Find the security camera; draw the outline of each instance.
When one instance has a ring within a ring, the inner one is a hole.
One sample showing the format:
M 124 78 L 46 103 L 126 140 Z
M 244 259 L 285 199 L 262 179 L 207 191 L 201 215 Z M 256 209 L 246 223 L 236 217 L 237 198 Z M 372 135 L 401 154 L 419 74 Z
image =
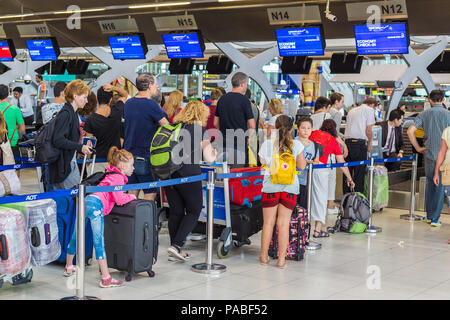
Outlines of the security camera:
M 329 12 L 325 12 L 325 15 L 328 20 L 335 22 L 337 21 L 337 17 Z
M 24 77 L 24 82 L 27 86 L 28 85 L 32 83 L 32 79 L 30 75 L 26 74 Z

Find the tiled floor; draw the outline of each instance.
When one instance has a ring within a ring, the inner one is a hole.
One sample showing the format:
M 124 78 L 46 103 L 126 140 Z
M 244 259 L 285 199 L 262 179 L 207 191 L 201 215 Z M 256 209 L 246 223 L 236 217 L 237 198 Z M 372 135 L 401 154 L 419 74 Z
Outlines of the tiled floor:
M 450 236 L 450 216 L 443 216 L 444 225 L 439 228 L 432 228 L 423 222 L 409 222 L 398 218 L 407 211 L 389 209 L 385 209 L 382 214 L 377 213 L 373 219 L 374 224 L 383 228 L 381 233 L 374 235 L 351 235 L 340 233 L 333 235 L 328 239 L 321 239 L 322 249 L 314 252 L 307 252 L 303 261 L 297 262 L 290 261 L 286 269 L 282 270 L 276 268 L 273 260 L 269 266 L 260 266 L 257 261 L 259 253 L 260 233 L 253 236 L 251 245 L 233 249 L 229 258 L 220 260 L 214 256 L 214 261 L 227 265 L 227 272 L 219 276 L 207 276 L 192 272 L 190 268 L 192 264 L 203 262 L 205 255 L 205 242 L 187 242 L 186 248 L 192 255 L 192 261 L 188 263 L 176 263 L 167 261 L 168 231 L 163 227 L 160 236 L 160 253 L 158 261 L 154 267 L 156 278 L 148 278 L 147 274 L 138 275 L 123 288 L 102 289 L 98 287 L 99 277 L 96 263 L 86 269 L 85 294 L 99 297 L 103 299 L 233 299 L 372 299 L 450 299 L 450 252 L 447 240 Z M 62 276 L 63 267 L 58 264 L 34 268 L 34 277 L 31 283 L 15 286 L 6 283 L 0 291 L 0 299 L 57 299 L 74 294 L 74 290 L 69 289 L 68 280 Z M 111 270 L 115 276 L 123 279 L 124 274 Z M 335 216 L 329 216 L 329 224 L 332 224 Z M 29 191 L 34 192 L 36 187 L 30 186 Z

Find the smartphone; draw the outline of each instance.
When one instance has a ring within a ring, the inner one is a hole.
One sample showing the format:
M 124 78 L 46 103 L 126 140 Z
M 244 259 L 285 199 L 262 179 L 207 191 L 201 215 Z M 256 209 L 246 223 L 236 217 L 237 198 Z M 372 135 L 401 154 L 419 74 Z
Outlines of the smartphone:
M 83 137 L 82 142 L 83 145 L 87 145 L 88 141 L 91 141 L 92 145 L 92 148 L 95 148 L 96 146 L 97 139 L 94 137 Z

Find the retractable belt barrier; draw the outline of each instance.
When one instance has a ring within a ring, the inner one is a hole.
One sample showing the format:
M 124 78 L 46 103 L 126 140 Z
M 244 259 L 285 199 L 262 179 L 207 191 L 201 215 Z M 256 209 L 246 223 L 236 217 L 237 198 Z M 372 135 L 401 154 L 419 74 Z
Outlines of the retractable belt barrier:
M 21 162 L 34 163 L 36 162 L 35 158 L 29 157 L 14 157 L 15 161 Z M 107 159 L 103 158 L 97 158 L 96 161 L 96 163 L 106 163 L 107 161 Z M 83 162 L 83 159 L 77 159 L 77 163 L 80 164 L 84 163 Z M 93 161 L 92 159 L 88 159 L 87 158 L 86 163 L 92 163 Z M 40 165 L 43 166 L 43 164 Z
M 102 192 L 113 192 L 146 189 L 164 187 L 206 180 L 208 183 L 208 240 L 206 264 L 192 266 L 194 271 L 210 274 L 222 272 L 226 270 L 225 266 L 212 263 L 213 207 L 213 203 L 214 185 L 216 180 L 246 177 L 259 176 L 267 174 L 267 170 L 258 172 L 215 174 L 214 172 L 210 172 L 195 176 L 165 180 L 155 182 L 115 186 L 88 186 L 81 185 L 77 188 L 66 190 L 58 190 L 50 192 L 3 197 L 0 198 L 0 204 L 23 202 L 45 199 L 54 199 L 55 197 L 70 196 L 77 196 L 77 257 L 77 285 L 76 296 L 67 298 L 68 299 L 85 300 L 95 297 L 86 297 L 84 294 L 84 225 L 85 216 L 84 199 L 87 193 Z M 315 165 L 309 164 L 310 171 L 308 176 L 311 178 L 313 169 L 319 169 L 357 166 L 370 164 L 369 168 L 370 178 L 370 208 L 372 208 L 372 195 L 373 173 L 374 163 L 413 161 L 413 184 L 412 191 L 414 191 L 414 185 L 417 167 L 417 155 L 408 157 L 383 159 L 372 159 L 364 161 L 359 161 L 347 163 L 325 164 Z M 43 164 L 35 162 L 35 158 L 28 158 L 18 157 L 14 160 L 29 163 L 4 166 L 0 166 L 0 171 L 4 170 L 42 167 Z M 414 209 L 414 192 L 412 192 L 411 199 L 411 219 Z M 308 196 L 308 203 L 310 203 L 311 191 L 309 187 Z M 98 159 L 98 162 L 105 162 L 107 159 Z M 79 159 L 77 163 L 83 163 L 83 159 Z M 313 247 L 310 243 L 308 247 Z

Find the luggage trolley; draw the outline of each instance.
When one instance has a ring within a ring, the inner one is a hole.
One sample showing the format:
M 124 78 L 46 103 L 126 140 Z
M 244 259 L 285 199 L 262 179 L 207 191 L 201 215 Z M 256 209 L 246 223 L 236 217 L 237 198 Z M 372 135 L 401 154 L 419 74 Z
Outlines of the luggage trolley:
M 214 192 L 214 225 L 222 228 L 214 228 L 214 238 L 219 240 L 217 248 L 217 254 L 219 258 L 226 258 L 230 253 L 233 243 L 238 247 L 244 245 L 236 241 L 233 242 L 233 236 L 231 220 L 229 188 L 228 179 L 216 180 Z M 214 171 L 218 174 L 225 173 L 229 173 L 229 169 L 227 163 L 219 163 L 205 164 L 201 164 L 202 172 Z M 207 222 L 207 181 L 202 181 L 203 191 L 203 201 L 202 210 L 198 221 L 205 223 Z M 161 187 L 161 206 L 168 208 L 167 199 Z M 205 229 L 201 231 L 205 234 Z

